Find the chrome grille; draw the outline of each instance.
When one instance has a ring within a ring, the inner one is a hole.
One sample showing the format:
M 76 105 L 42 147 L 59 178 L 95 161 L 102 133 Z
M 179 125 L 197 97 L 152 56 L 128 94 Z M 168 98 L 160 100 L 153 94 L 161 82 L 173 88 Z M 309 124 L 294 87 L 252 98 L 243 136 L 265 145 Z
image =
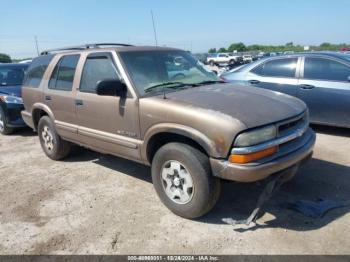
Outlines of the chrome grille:
M 294 132 L 302 127 L 306 124 L 307 124 L 307 114 L 305 111 L 304 113 L 296 117 L 282 122 L 277 124 L 278 137 L 282 137 Z

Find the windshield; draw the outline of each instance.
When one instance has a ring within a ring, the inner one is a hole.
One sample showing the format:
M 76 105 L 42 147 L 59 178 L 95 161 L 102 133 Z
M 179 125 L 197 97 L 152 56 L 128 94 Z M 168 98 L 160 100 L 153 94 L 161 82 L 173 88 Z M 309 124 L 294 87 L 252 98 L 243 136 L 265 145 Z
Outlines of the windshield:
M 20 85 L 22 84 L 26 68 L 27 67 L 23 67 L 5 66 L 1 66 L 0 69 L 0 86 L 11 86 Z
M 153 93 L 165 90 L 168 92 L 178 89 L 182 89 L 187 85 L 194 85 L 202 82 L 219 81 L 218 77 L 211 71 L 205 68 L 201 62 L 200 62 L 189 53 L 184 51 L 167 51 L 144 51 L 120 52 L 121 57 L 135 86 L 142 97 L 147 93 Z

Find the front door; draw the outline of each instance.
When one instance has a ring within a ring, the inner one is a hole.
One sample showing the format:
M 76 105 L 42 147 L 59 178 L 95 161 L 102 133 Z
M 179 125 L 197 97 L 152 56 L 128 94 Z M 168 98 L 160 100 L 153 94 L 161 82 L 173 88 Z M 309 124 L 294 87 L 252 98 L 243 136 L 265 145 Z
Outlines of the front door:
M 247 76 L 247 80 L 250 85 L 284 93 L 294 96 L 298 95 L 297 94 L 297 87 L 298 81 L 297 76 L 298 60 L 297 56 L 292 58 L 278 58 L 266 61 L 266 62 L 256 67 L 249 72 Z
M 96 94 L 96 85 L 99 81 L 109 79 L 120 79 L 120 75 L 114 63 L 112 54 L 104 52 L 90 53 L 86 59 L 81 75 L 80 86 L 76 96 L 76 109 L 79 125 L 78 130 L 79 138 L 81 142 L 99 151 L 125 157 L 140 158 L 139 144 L 140 140 L 138 108 L 138 100 L 128 91 L 125 97 L 109 96 L 100 96 Z

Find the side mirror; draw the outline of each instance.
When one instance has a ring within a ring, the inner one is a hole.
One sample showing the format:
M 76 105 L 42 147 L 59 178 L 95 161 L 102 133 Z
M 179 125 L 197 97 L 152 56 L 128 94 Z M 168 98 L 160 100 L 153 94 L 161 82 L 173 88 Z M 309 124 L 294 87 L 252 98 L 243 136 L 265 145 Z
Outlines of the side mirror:
M 97 81 L 96 90 L 97 95 L 104 96 L 118 96 L 123 97 L 125 96 L 127 92 L 127 88 L 125 84 L 121 80 L 115 79 L 105 79 L 107 80 L 102 80 L 98 82 Z
M 347 79 L 348 81 L 349 83 L 350 81 L 350 77 L 349 75 Z

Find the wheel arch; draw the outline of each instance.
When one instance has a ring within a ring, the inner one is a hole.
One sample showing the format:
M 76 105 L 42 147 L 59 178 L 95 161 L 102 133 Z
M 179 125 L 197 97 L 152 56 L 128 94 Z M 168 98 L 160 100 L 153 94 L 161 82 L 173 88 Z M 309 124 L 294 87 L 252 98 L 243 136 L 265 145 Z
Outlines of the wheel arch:
M 32 114 L 33 123 L 34 127 L 34 130 L 37 130 L 38 124 L 41 117 L 45 115 L 49 116 L 53 121 L 55 119 L 53 114 L 49 107 L 43 104 L 39 104 L 39 103 L 33 105 Z
M 179 142 L 191 145 L 204 153 L 209 156 L 217 156 L 218 154 L 215 150 L 215 146 L 213 142 L 206 136 L 202 133 L 197 130 L 190 127 L 180 125 L 172 124 L 160 124 L 150 128 L 148 132 L 146 133 L 143 145 L 141 151 L 142 158 L 146 164 L 151 164 L 154 155 L 159 148 L 164 145 L 171 142 Z

